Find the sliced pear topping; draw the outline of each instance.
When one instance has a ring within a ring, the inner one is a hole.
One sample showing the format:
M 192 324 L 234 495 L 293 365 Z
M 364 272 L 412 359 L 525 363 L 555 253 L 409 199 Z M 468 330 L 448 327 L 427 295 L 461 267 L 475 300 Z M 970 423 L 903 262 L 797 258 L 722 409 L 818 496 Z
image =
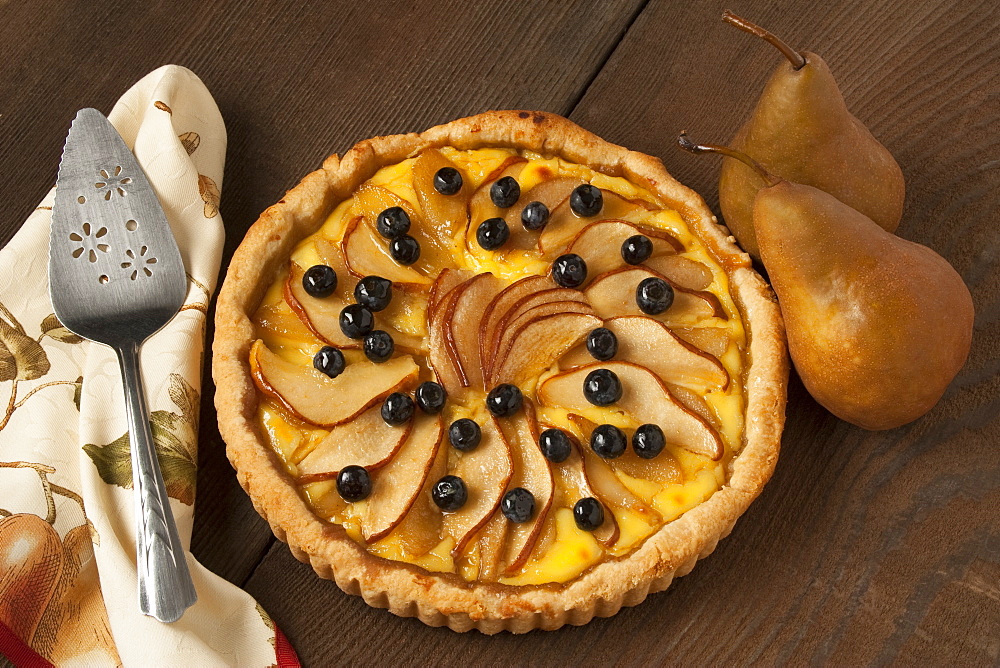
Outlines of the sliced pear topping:
M 590 331 L 601 325 L 601 320 L 592 314 L 567 312 L 561 312 L 535 318 L 518 327 L 491 380 L 492 385 L 503 383 L 521 385 L 538 376 L 565 352 L 584 340 Z
M 501 329 L 500 324 L 507 315 L 510 308 L 521 300 L 538 292 L 558 287 L 548 277 L 540 276 L 528 276 L 513 283 L 502 290 L 484 309 L 480 324 L 480 354 L 485 366 L 484 369 L 487 373 L 491 364 L 496 343 Z
M 554 494 L 553 478 L 549 463 L 542 454 L 535 436 L 538 432 L 532 403 L 526 400 L 522 411 L 514 418 L 501 423 L 505 435 L 511 446 L 514 473 L 508 485 L 508 489 L 520 487 L 528 490 L 535 498 L 535 514 L 528 522 L 508 524 L 505 540 L 504 561 L 505 565 L 504 574 L 510 574 L 520 569 L 528 559 L 544 525 Z
M 589 304 L 579 301 L 559 301 L 561 302 L 543 303 L 535 306 L 511 321 L 503 324 L 503 328 L 497 332 L 498 339 L 493 347 L 490 368 L 487 377 L 491 385 L 496 385 L 495 379 L 500 369 L 512 351 L 515 337 L 520 333 L 522 327 L 533 321 L 553 315 L 566 314 L 582 314 L 594 317 L 594 311 Z M 558 358 L 554 358 L 550 361 L 554 362 Z
M 624 262 L 620 250 L 624 241 L 635 235 L 645 235 L 651 240 L 653 249 L 651 257 L 645 263 L 648 267 L 651 261 L 659 256 L 671 255 L 683 250 L 683 246 L 666 232 L 653 230 L 620 220 L 603 220 L 590 224 L 579 232 L 567 248 L 566 253 L 578 254 L 586 263 L 588 276 L 595 276 L 623 266 Z
M 702 393 L 717 390 L 724 390 L 728 387 L 729 375 L 718 359 L 683 341 L 661 322 L 642 316 L 623 316 L 606 320 L 603 326 L 615 333 L 618 343 L 618 349 L 615 360 L 644 366 L 655 373 L 666 383 L 683 386 Z M 593 359 L 584 346 L 574 350 L 559 362 L 564 369 L 593 363 Z
M 337 286 L 333 294 L 338 297 L 349 302 L 354 300 L 354 290 L 359 280 L 350 273 L 339 244 L 324 237 L 316 237 L 314 244 L 315 249 L 321 261 L 334 270 L 338 278 Z
M 359 465 L 372 472 L 386 465 L 398 451 L 411 429 L 411 420 L 400 426 L 390 426 L 381 418 L 381 404 L 376 404 L 363 412 L 354 419 L 333 427 L 328 435 L 321 441 L 298 462 L 299 481 L 305 483 L 336 478 L 337 473 L 347 465 Z
M 718 358 L 725 354 L 728 349 L 730 341 L 728 330 L 724 327 L 712 326 L 696 327 L 670 327 L 673 333 L 686 342 L 705 352 Z
M 348 337 L 343 333 L 339 325 L 339 314 L 350 302 L 342 298 L 336 292 L 328 297 L 318 298 L 309 295 L 304 288 L 302 281 L 304 269 L 292 261 L 284 289 L 284 297 L 289 306 L 303 324 L 320 339 L 338 348 L 351 349 L 359 347 L 359 342 Z
M 468 176 L 454 163 L 445 157 L 437 148 L 429 147 L 420 152 L 413 165 L 413 185 L 428 231 L 434 238 L 434 245 L 444 249 L 449 249 L 453 246 L 455 237 L 458 231 L 464 228 L 467 218 L 466 209 L 471 190 L 468 181 Z M 451 195 L 442 195 L 434 186 L 435 173 L 444 168 L 456 169 L 462 175 L 463 185 L 460 191 Z
M 477 241 L 477 231 L 479 224 L 488 219 L 498 217 L 503 218 L 508 210 L 496 206 L 492 201 L 490 194 L 490 190 L 494 182 L 502 178 L 509 176 L 516 179 L 527 163 L 527 159 L 519 156 L 512 156 L 507 159 L 488 176 L 470 198 L 468 206 L 468 225 L 466 231 L 466 244 L 468 249 L 475 253 L 483 252 Z M 500 251 L 514 247 L 509 239 Z M 516 203 L 510 210 L 519 209 Z
M 539 387 L 537 393 L 539 401 L 547 406 L 559 407 L 572 412 L 584 414 L 593 407 L 584 394 L 584 381 L 590 371 L 601 368 L 614 372 L 620 380 L 623 390 L 622 397 L 613 405 L 641 422 L 656 424 L 663 430 L 667 443 L 682 447 L 692 452 L 718 460 L 723 456 L 723 444 L 718 434 L 704 419 L 687 409 L 672 395 L 659 377 L 647 368 L 628 362 L 609 361 L 599 362 L 559 373 L 545 380 Z
M 497 509 L 513 473 L 510 448 L 494 418 L 490 417 L 481 425 L 482 437 L 479 445 L 473 450 L 457 455 L 457 461 L 450 472 L 459 477 L 466 483 L 468 498 L 464 506 L 456 512 L 445 514 L 442 525 L 443 534 L 454 539 L 453 554 L 458 555 L 478 530 L 486 524 Z
M 384 537 L 401 522 L 416 500 L 436 459 L 438 449 L 441 445 L 443 433 L 443 423 L 439 416 L 433 416 L 420 413 L 414 417 L 413 427 L 408 437 L 390 463 L 373 476 L 372 490 L 361 525 L 362 533 L 366 541 L 375 542 Z
M 353 208 L 356 213 L 363 216 L 371 229 L 377 233 L 376 222 L 379 214 L 388 208 L 401 207 L 410 218 L 411 224 L 408 234 L 416 240 L 420 247 L 420 256 L 411 268 L 433 280 L 443 268 L 455 266 L 452 254 L 453 243 L 446 230 L 440 230 L 430 227 L 424 217 L 417 213 L 411 203 L 384 187 L 365 183 L 354 194 Z M 388 240 L 382 239 L 388 253 Z
M 645 315 L 636 303 L 636 289 L 640 282 L 646 278 L 655 277 L 665 280 L 672 285 L 674 292 L 673 304 L 662 313 L 653 317 L 668 323 L 685 323 L 714 317 L 725 318 L 726 314 L 715 296 L 708 292 L 691 291 L 671 283 L 669 279 L 642 266 L 623 268 L 605 273 L 595 278 L 585 291 L 585 296 L 600 317 L 605 319 L 628 315 Z
M 580 444 L 574 435 L 569 434 L 572 445 L 568 458 L 552 468 L 555 478 L 559 481 L 556 485 L 556 490 L 563 490 L 563 496 L 559 502 L 560 507 L 572 508 L 579 499 L 590 497 L 600 499 L 599 494 L 593 488 L 587 478 Z M 600 527 L 592 532 L 595 539 L 606 547 L 613 547 L 618 540 L 620 533 L 618 524 L 614 515 L 609 509 L 605 508 L 604 521 Z M 538 429 L 543 430 L 552 425 L 541 425 Z M 539 549 L 544 549 L 543 545 L 539 544 Z M 536 442 L 539 437 L 536 433 Z
M 542 182 L 522 194 L 520 199 L 515 205 L 499 215 L 504 217 L 509 227 L 511 236 L 508 242 L 513 248 L 530 249 L 537 248 L 540 230 L 533 231 L 525 228 L 522 222 L 521 215 L 524 208 L 530 203 L 536 201 L 543 203 L 551 213 L 557 209 L 563 202 L 567 201 L 573 189 L 584 182 L 577 177 L 556 177 Z
M 437 308 L 447 294 L 455 287 L 473 277 L 475 273 L 465 270 L 446 268 L 440 273 L 432 286 L 428 298 L 427 317 L 428 323 L 434 316 Z
M 442 436 L 443 441 L 437 450 L 433 464 L 425 479 L 423 487 L 401 521 L 390 533 L 389 538 L 398 542 L 403 548 L 406 555 L 419 556 L 426 554 L 439 545 L 441 538 L 442 513 L 433 500 L 432 491 L 434 485 L 447 474 L 449 447 Z
M 689 290 L 698 291 L 705 290 L 713 282 L 713 276 L 711 270 L 700 262 L 678 255 L 658 255 L 654 255 L 643 264 L 651 270 L 660 274 L 676 285 Z
M 593 452 L 587 443 L 596 424 L 578 415 L 570 414 L 569 418 L 581 429 L 584 439 L 579 448 L 583 462 L 584 472 L 589 484 L 596 492 L 596 496 L 607 508 L 611 506 L 627 509 L 652 520 L 658 517 L 655 511 L 641 499 L 628 489 L 615 474 L 609 463 Z
M 450 317 L 446 318 L 455 355 L 463 387 L 484 389 L 484 381 L 480 351 L 480 326 L 483 304 L 487 304 L 499 293 L 503 286 L 501 282 L 490 273 L 483 273 L 466 282 L 458 291 Z
M 568 198 L 552 211 L 549 222 L 543 229 L 538 242 L 538 248 L 546 258 L 552 258 L 563 253 L 568 244 L 587 226 L 600 220 L 626 220 L 650 209 L 652 205 L 642 200 L 628 200 L 610 191 L 602 189 L 603 208 L 596 216 L 584 217 L 577 216 L 571 209 Z
M 456 396 L 464 386 L 465 378 L 459 365 L 451 333 L 450 323 L 452 318 L 456 301 L 466 283 L 461 283 L 449 291 L 436 305 L 428 324 L 429 333 L 428 342 L 428 362 L 440 383 L 449 395 Z
M 331 427 L 353 419 L 391 393 L 408 387 L 416 383 L 419 368 L 409 356 L 394 358 L 382 364 L 360 361 L 349 364 L 341 374 L 333 379 L 310 367 L 303 367 L 286 361 L 268 350 L 258 339 L 252 346 L 250 356 L 252 376 L 261 392 L 273 399 L 296 417 L 319 426 Z
M 342 243 L 343 254 L 349 270 L 353 275 L 359 278 L 369 275 L 376 275 L 385 278 L 402 287 L 417 288 L 424 288 L 432 284 L 432 279 L 420 273 L 411 267 L 399 264 L 391 255 L 387 241 L 378 234 L 373 225 L 359 215 L 348 224 Z

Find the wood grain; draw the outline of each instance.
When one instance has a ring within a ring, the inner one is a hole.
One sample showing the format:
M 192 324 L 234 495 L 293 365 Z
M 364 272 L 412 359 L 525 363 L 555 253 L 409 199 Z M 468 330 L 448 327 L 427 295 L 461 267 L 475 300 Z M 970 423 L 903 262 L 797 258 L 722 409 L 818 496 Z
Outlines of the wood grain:
M 971 288 L 978 313 L 971 359 L 935 410 L 914 424 L 883 433 L 865 432 L 831 417 L 793 379 L 781 459 L 772 482 L 715 553 L 667 591 L 612 618 L 547 634 L 484 636 L 431 628 L 373 609 L 318 578 L 274 539 L 236 483 L 216 427 L 209 377 L 203 393 L 194 553 L 210 569 L 248 588 L 290 638 L 306 665 L 479 664 L 933 664 L 996 665 L 1000 660 L 1000 292 L 1000 159 L 1000 15 L 987 0 L 811 3 L 790 0 L 782 5 L 750 1 L 730 7 L 801 47 L 822 54 L 841 83 L 849 107 L 899 159 L 909 187 L 900 235 L 930 246 L 954 263 Z M 175 61 L 197 71 L 212 91 L 228 124 L 229 144 L 222 204 L 228 258 L 258 214 L 326 156 L 370 135 L 404 132 L 491 108 L 537 108 L 564 114 L 612 141 L 662 157 L 673 173 L 717 207 L 718 159 L 689 156 L 672 148 L 680 129 L 704 140 L 725 140 L 736 131 L 779 58 L 769 47 L 719 21 L 722 3 L 618 2 L 371 3 L 209 2 L 152 0 L 132 5 L 57 2 L 39 13 L 31 3 L 7 3 L 0 27 L 0 190 L 0 243 L 6 242 L 53 183 L 65 132 L 76 109 L 90 105 L 106 111 L 130 84 L 158 65 Z

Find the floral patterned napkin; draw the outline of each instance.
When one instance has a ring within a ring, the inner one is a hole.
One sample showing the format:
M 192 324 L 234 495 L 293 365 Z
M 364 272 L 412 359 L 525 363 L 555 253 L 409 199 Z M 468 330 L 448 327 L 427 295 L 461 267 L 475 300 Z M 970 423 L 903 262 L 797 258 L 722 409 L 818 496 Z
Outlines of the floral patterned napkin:
M 199 600 L 174 624 L 164 624 L 138 611 L 131 468 L 127 426 L 119 368 L 112 349 L 80 339 L 58 323 L 48 295 L 47 262 L 53 188 L 0 254 L 0 651 L 18 665 L 238 665 L 243 666 L 298 665 L 294 652 L 260 606 L 245 592 L 205 569 L 187 553 Z M 142 346 L 141 359 L 154 439 L 182 542 L 189 547 L 195 498 L 197 426 L 206 313 L 219 271 L 224 231 L 218 209 L 226 143 L 223 120 L 208 90 L 192 72 L 179 66 L 165 66 L 144 77 L 121 98 L 108 117 L 137 157 L 163 205 L 188 271 L 188 293 L 181 313 Z M 78 235 L 82 247 L 103 252 L 83 229 Z

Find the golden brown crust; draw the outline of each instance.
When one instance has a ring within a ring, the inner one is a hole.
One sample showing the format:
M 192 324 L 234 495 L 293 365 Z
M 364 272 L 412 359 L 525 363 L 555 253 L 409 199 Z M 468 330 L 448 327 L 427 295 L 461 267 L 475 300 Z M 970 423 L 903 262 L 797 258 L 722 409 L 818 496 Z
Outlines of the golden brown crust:
M 333 156 L 260 217 L 235 253 L 218 300 L 213 365 L 220 430 L 227 443 L 227 453 L 256 508 L 297 557 L 350 594 L 362 596 L 371 606 L 383 607 L 400 616 L 416 616 L 427 624 L 462 631 L 474 628 L 489 634 L 505 630 L 516 632 L 583 624 L 596 616 L 608 616 L 668 587 L 673 578 L 688 574 L 698 559 L 710 554 L 769 479 L 776 462 L 783 424 L 787 370 L 784 333 L 772 293 L 697 194 L 672 179 L 659 160 L 606 142 L 565 119 L 538 111 L 493 111 L 432 128 L 423 133 L 380 137 L 360 142 L 340 159 Z M 369 554 L 340 528 L 316 517 L 260 433 L 254 419 L 258 398 L 249 371 L 248 352 L 254 337 L 250 316 L 295 244 L 319 228 L 335 205 L 383 166 L 394 164 L 426 147 L 450 146 L 462 149 L 496 146 L 530 150 L 584 164 L 605 174 L 623 176 L 649 189 L 678 211 L 729 273 L 732 292 L 747 327 L 750 363 L 745 378 L 747 413 L 744 448 L 732 461 L 728 483 L 706 501 L 661 528 L 626 558 L 604 561 L 565 585 L 513 586 L 470 584 L 451 574 L 436 574 Z

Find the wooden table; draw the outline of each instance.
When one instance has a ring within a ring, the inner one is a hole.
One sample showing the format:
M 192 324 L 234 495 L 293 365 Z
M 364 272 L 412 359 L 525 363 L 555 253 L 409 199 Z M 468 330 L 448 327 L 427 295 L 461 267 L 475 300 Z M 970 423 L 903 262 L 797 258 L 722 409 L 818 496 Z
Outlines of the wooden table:
M 978 313 L 972 356 L 938 407 L 913 425 L 873 434 L 841 422 L 819 407 L 793 377 L 781 460 L 767 489 L 714 554 L 670 589 L 610 619 L 556 632 L 488 637 L 433 628 L 375 610 L 318 578 L 274 538 L 237 484 L 217 430 L 208 375 L 203 398 L 194 553 L 207 567 L 249 591 L 273 616 L 308 664 L 669 663 L 997 664 L 1000 659 L 1000 287 L 1000 15 L 993 0 L 817 3 L 792 0 L 782 3 L 734 3 L 732 8 L 826 58 L 840 81 L 850 108 L 894 154 L 903 168 L 909 188 L 900 236 L 931 246 L 955 265 L 972 290 Z M 563 114 L 610 140 L 661 157 L 679 179 L 697 189 L 716 211 L 718 160 L 681 154 L 672 143 L 683 128 L 706 140 L 727 140 L 746 115 L 779 57 L 771 48 L 719 21 L 724 4 L 632 0 L 576 2 L 339 2 L 317 3 L 147 0 L 141 3 L 0 3 L 0 202 L 0 242 L 6 242 L 53 183 L 66 129 L 77 108 L 91 105 L 105 111 L 136 79 L 163 63 L 183 63 L 201 76 L 218 101 L 230 134 L 221 214 L 227 227 L 226 259 L 258 215 L 331 152 L 342 152 L 363 137 L 422 129 L 446 120 L 494 108 L 540 109 Z

